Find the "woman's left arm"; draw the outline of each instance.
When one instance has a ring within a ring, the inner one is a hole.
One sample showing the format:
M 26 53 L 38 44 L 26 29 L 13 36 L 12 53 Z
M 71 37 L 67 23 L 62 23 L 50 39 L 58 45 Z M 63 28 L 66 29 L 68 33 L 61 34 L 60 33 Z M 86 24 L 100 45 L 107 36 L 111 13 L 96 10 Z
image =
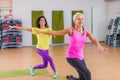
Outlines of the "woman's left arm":
M 91 32 L 88 30 L 87 31 L 87 35 L 88 37 L 91 41 L 98 49 L 99 50 L 104 53 L 107 53 L 108 49 L 102 46 L 97 39 L 95 39 Z

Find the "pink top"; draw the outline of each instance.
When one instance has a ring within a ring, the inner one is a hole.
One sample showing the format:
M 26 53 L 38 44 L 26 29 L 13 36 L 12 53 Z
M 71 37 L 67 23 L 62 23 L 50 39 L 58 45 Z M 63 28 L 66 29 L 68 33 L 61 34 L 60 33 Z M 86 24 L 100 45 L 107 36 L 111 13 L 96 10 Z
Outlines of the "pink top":
M 69 46 L 66 57 L 69 58 L 77 58 L 81 60 L 85 59 L 84 58 L 83 52 L 85 41 L 86 43 L 87 34 L 85 28 L 84 31 L 83 35 L 76 32 L 76 31 L 73 27 L 72 29 L 73 33 L 70 37 L 69 35 Z

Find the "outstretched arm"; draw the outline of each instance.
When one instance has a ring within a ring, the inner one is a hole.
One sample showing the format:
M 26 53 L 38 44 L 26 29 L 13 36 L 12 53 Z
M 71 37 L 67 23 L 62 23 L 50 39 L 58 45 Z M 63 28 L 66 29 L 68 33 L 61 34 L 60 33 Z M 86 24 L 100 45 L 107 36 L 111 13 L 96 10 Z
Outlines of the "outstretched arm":
M 71 35 L 72 33 L 72 32 L 71 28 L 67 28 L 62 30 L 56 31 L 51 30 L 53 31 L 43 31 L 35 29 L 35 32 L 38 34 L 42 33 L 43 34 L 47 34 L 55 36 L 62 36 L 66 34 Z
M 22 30 L 32 32 L 32 28 L 23 27 L 15 26 L 10 26 L 10 28 L 14 28 L 18 30 Z
M 91 32 L 87 30 L 87 35 L 91 41 L 101 52 L 106 53 L 107 53 L 107 48 L 102 47 L 102 46 L 97 39 L 95 39 Z

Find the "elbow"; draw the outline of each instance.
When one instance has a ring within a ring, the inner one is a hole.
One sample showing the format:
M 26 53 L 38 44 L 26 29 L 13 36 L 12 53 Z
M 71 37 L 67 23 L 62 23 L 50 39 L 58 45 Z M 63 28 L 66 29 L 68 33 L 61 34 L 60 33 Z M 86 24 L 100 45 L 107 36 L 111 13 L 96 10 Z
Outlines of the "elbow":
M 94 44 L 98 42 L 96 39 L 93 39 L 92 42 Z
M 99 41 L 95 39 L 91 42 L 96 46 L 98 46 L 99 42 Z

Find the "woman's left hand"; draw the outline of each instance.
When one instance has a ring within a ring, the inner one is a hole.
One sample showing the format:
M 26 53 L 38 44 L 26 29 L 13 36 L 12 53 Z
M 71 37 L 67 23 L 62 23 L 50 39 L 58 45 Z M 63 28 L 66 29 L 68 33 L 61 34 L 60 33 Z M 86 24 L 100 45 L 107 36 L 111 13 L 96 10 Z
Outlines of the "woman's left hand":
M 107 54 L 108 54 L 108 48 L 102 47 L 98 49 L 100 50 L 100 52 Z

